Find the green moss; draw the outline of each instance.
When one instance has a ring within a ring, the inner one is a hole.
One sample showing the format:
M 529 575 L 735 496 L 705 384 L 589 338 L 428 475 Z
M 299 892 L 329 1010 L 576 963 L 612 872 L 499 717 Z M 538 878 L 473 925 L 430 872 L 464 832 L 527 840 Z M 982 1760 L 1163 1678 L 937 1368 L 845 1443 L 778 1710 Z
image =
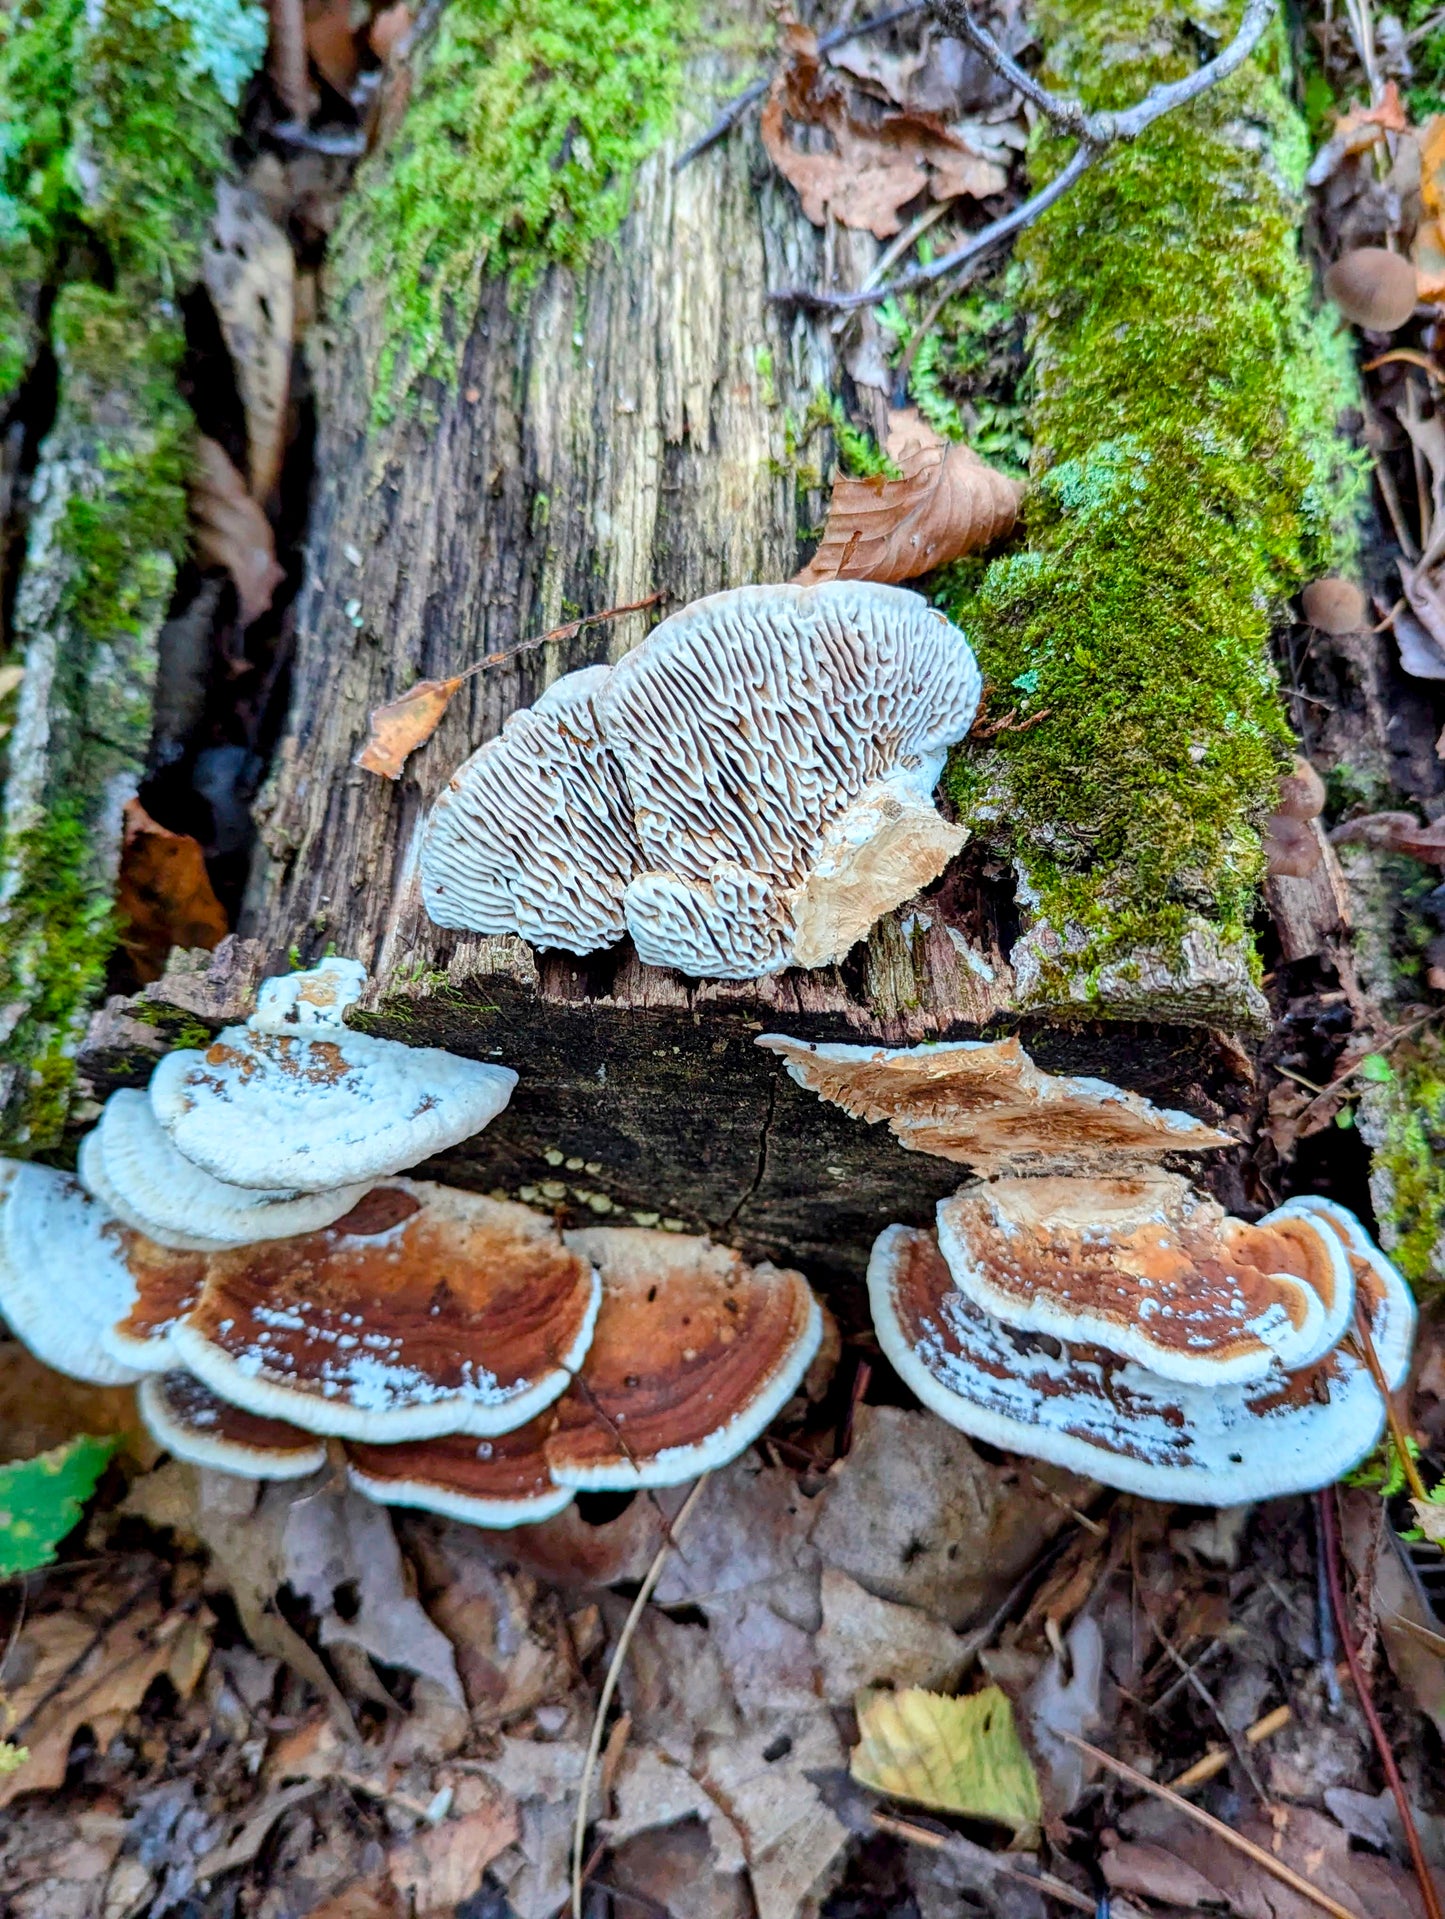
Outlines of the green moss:
M 1003 470 L 1022 477 L 1030 455 L 1029 409 L 1033 388 L 1024 352 L 1025 325 L 1021 301 L 1027 279 L 1020 261 L 1007 258 L 944 304 L 925 336 L 913 347 L 914 337 L 934 300 L 928 292 L 888 300 L 879 310 L 880 324 L 894 337 L 893 363 L 914 347 L 907 378 L 909 397 L 937 432 L 952 440 L 966 440 L 975 451 Z
M 478 304 L 483 276 L 509 276 L 522 289 L 547 265 L 581 266 L 595 243 L 614 232 L 625 211 L 632 172 L 663 136 L 672 118 L 695 16 L 693 0 L 558 0 L 542 10 L 524 0 L 450 0 L 428 49 L 420 56 L 407 117 L 396 139 L 362 170 L 345 205 L 335 247 L 343 292 L 365 280 L 385 286 L 391 328 L 377 372 L 377 411 L 384 417 L 427 375 L 449 382 Z
M 215 178 L 228 171 L 228 149 L 243 86 L 264 55 L 267 33 L 265 9 L 249 0 L 105 0 L 90 10 L 81 38 L 78 68 L 74 166 L 86 180 L 85 221 L 105 245 L 117 274 L 166 292 L 186 285 L 197 276 L 200 247 L 213 206 Z
M 1445 1041 L 1429 1035 L 1402 1046 L 1368 1079 L 1360 1122 L 1374 1150 L 1372 1186 L 1382 1231 L 1395 1261 L 1417 1291 L 1439 1288 L 1445 1278 L 1441 1263 L 1445 1250 Z
M 185 481 L 190 418 L 173 385 L 180 340 L 119 294 L 75 285 L 57 299 L 52 328 L 60 373 L 61 406 L 44 457 L 72 468 L 72 482 L 43 502 L 34 521 L 18 612 L 28 626 L 53 636 L 46 710 L 50 732 L 43 789 L 8 792 L 7 828 L 0 854 L 0 1009 L 0 1106 L 18 1145 L 52 1144 L 59 1133 L 73 1076 L 72 1052 L 116 939 L 106 816 L 118 787 L 133 779 L 143 763 L 150 732 L 155 639 L 187 539 Z
M 1246 939 L 1261 869 L 1259 832 L 1291 743 L 1267 644 L 1272 620 L 1303 580 L 1351 557 L 1361 473 L 1336 437 L 1336 419 L 1353 394 L 1347 348 L 1330 318 L 1316 315 L 1297 236 L 1306 142 L 1270 46 L 1231 80 L 1107 156 L 1021 242 L 1037 391 L 1027 549 L 946 581 L 941 598 L 975 639 L 986 676 L 1027 729 L 1002 733 L 991 750 L 956 753 L 950 779 L 956 798 L 993 840 L 1010 840 L 1038 921 L 1087 942 L 1068 959 L 1069 975 L 1087 974 L 1142 944 L 1172 949 L 1200 917 L 1227 943 Z M 1194 65 L 1195 35 L 1185 5 L 1100 8 L 1084 0 L 1051 0 L 1036 19 L 1053 79 L 1097 106 L 1119 106 Z M 1039 142 L 1032 160 L 1037 180 L 1060 164 L 1058 143 Z
M 67 163 L 74 86 L 75 40 L 85 0 L 21 0 L 21 4 L 0 12 L 0 398 L 16 390 L 31 363 L 38 340 L 37 303 L 38 290 L 53 271 L 59 234 L 76 219 L 79 200 Z

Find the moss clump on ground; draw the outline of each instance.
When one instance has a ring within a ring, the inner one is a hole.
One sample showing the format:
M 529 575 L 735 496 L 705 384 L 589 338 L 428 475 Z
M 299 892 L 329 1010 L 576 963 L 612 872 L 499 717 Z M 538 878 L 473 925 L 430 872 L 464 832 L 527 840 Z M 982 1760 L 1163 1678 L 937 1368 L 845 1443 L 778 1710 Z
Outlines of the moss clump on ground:
M 343 293 L 364 280 L 386 288 L 389 330 L 376 379 L 378 417 L 386 417 L 426 375 L 450 381 L 478 303 L 483 276 L 508 276 L 521 288 L 548 265 L 581 266 L 595 243 L 615 231 L 625 210 L 631 174 L 672 122 L 695 18 L 694 0 L 561 0 L 543 9 L 522 0 L 451 0 L 417 69 L 412 101 L 396 141 L 363 169 L 343 212 L 335 249 Z
M 1366 1086 L 1360 1112 L 1360 1128 L 1373 1149 L 1371 1184 L 1374 1204 L 1386 1245 L 1417 1293 L 1438 1290 L 1445 1280 L 1445 1044 L 1438 1036 L 1428 1035 L 1398 1047 L 1390 1056 L 1366 1061 Z
M 14 612 L 26 669 L 10 739 L 0 860 L 0 1135 L 23 1148 L 55 1144 L 66 1115 L 75 1047 L 116 937 L 111 905 L 121 805 L 145 764 L 157 641 L 188 535 L 186 488 L 193 425 L 175 385 L 184 345 L 174 296 L 193 280 L 243 87 L 266 49 L 266 14 L 253 0 L 24 0 L 0 21 L 0 394 L 23 378 L 39 343 L 38 316 L 53 293 L 50 335 L 59 373 L 58 408 L 33 481 L 27 554 Z
M 1291 741 L 1267 645 L 1272 621 L 1290 592 L 1350 554 L 1360 475 L 1336 434 L 1337 417 L 1354 394 L 1348 350 L 1332 318 L 1317 314 L 1297 237 L 1307 144 L 1270 43 L 1234 77 L 1110 154 L 1022 239 L 1036 393 L 1027 549 L 955 577 L 941 597 L 974 638 L 998 709 L 1038 723 L 1000 736 L 989 753 L 959 752 L 950 775 L 957 800 L 991 838 L 1010 837 L 1034 917 L 1070 945 L 1070 981 L 1144 946 L 1173 951 L 1202 919 L 1225 946 L 1246 940 L 1261 864 L 1258 825 L 1268 811 Z M 1052 0 L 1035 19 L 1054 83 L 1097 107 L 1120 107 L 1197 64 L 1195 10 Z M 1033 157 L 1038 180 L 1061 164 L 1059 143 L 1041 140 Z M 1045 970 L 1045 996 L 1068 987 Z

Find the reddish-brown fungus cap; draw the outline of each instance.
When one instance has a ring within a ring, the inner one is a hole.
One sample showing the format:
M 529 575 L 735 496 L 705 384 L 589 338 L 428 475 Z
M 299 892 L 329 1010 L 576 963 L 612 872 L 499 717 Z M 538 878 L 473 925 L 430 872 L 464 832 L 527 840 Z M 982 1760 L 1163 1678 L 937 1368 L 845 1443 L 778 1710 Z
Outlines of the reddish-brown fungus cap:
M 808 1042 L 780 1034 L 765 1034 L 755 1043 L 781 1055 L 791 1079 L 870 1124 L 883 1120 L 904 1147 L 987 1170 L 1084 1165 L 1232 1145 L 1237 1142 L 1186 1113 L 1156 1107 L 1146 1099 L 1095 1078 L 1053 1075 L 1038 1069 L 1015 1037 L 995 1042 L 966 1041 L 899 1049 Z
M 571 1489 L 557 1486 L 550 1473 L 542 1443 L 556 1421 L 551 1409 L 519 1429 L 484 1440 L 463 1434 L 391 1445 L 347 1444 L 348 1474 L 357 1488 L 380 1503 L 424 1509 L 486 1528 L 506 1528 L 543 1521 L 561 1511 L 573 1498 Z
M 487 1437 L 522 1425 L 563 1392 L 591 1337 L 601 1287 L 586 1257 L 566 1247 L 549 1220 L 523 1207 L 428 1183 L 397 1180 L 375 1188 L 351 1214 L 320 1232 L 210 1255 L 200 1299 L 170 1336 L 181 1363 L 239 1406 L 325 1434 L 390 1443 L 460 1431 Z
M 1277 1360 L 1286 1366 L 1305 1364 L 1320 1352 L 1325 1293 L 1350 1283 L 1347 1264 L 1326 1234 L 1271 1235 L 1232 1218 L 1178 1175 L 1154 1171 L 1129 1177 L 1002 1179 L 973 1188 L 938 1203 L 939 1244 L 960 1288 L 988 1312 L 1019 1329 L 1102 1345 L 1166 1378 L 1208 1387 L 1265 1377 Z M 1313 1267 L 1306 1277 L 1295 1270 L 1303 1262 Z
M 817 1303 L 801 1274 L 765 1265 L 750 1269 L 736 1252 L 701 1238 L 637 1229 L 599 1228 L 568 1234 L 568 1243 L 601 1271 L 604 1293 L 596 1334 L 577 1383 L 558 1406 L 558 1424 L 545 1449 L 556 1481 L 582 1491 L 677 1484 L 736 1456 L 768 1425 L 797 1388 L 821 1340 L 822 1321 Z
M 1263 1380 L 1206 1388 L 1167 1380 L 1098 1347 L 1009 1330 L 958 1288 L 933 1234 L 892 1225 L 875 1244 L 867 1283 L 881 1348 L 907 1385 L 945 1421 L 991 1444 L 1062 1466 L 1147 1498 L 1211 1505 L 1232 1505 L 1305 1491 L 1332 1483 L 1370 1450 L 1384 1427 L 1384 1404 L 1362 1362 L 1341 1346 L 1316 1365 L 1291 1374 L 1276 1365 Z
M 138 1404 L 147 1429 L 157 1442 L 177 1458 L 247 1478 L 264 1479 L 300 1478 L 320 1469 L 326 1461 L 326 1442 L 280 1420 L 256 1416 L 222 1399 L 196 1378 L 184 1372 L 172 1371 L 145 1378 L 138 1391 Z

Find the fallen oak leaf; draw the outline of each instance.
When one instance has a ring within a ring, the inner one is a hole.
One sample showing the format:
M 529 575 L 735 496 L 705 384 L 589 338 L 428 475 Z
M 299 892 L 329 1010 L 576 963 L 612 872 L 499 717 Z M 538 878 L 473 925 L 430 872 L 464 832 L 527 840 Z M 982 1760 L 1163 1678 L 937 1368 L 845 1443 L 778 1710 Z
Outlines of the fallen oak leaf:
M 196 442 L 196 457 L 190 493 L 198 556 L 204 564 L 225 568 L 235 583 L 242 626 L 249 625 L 270 608 L 275 590 L 285 576 L 275 557 L 274 536 L 268 519 L 248 490 L 245 480 L 218 442 L 200 434 Z
M 464 676 L 441 680 L 422 680 L 395 700 L 375 708 L 370 715 L 368 739 L 352 761 L 355 765 L 394 781 L 400 779 L 406 759 L 433 735 Z
M 986 547 L 1013 530 L 1024 490 L 1021 484 L 989 466 L 965 444 L 943 441 L 913 408 L 892 413 L 886 451 L 900 470 L 901 478 L 836 476 L 822 540 L 814 556 L 795 578 L 802 584 L 834 579 L 863 579 L 889 583 L 910 579 Z

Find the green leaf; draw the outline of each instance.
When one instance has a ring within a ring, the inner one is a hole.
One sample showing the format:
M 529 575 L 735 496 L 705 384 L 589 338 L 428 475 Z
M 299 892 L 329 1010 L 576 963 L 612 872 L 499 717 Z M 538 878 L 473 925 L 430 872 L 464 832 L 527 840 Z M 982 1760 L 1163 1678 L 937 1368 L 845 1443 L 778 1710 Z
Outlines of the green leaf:
M 851 1774 L 858 1784 L 941 1811 L 990 1820 L 1012 1828 L 1016 1839 L 1035 1830 L 1041 1817 L 1040 1791 L 1034 1767 L 1017 1734 L 1011 1703 L 999 1687 L 992 1686 L 968 1697 L 952 1698 L 917 1688 L 860 1695 L 858 1704 L 859 1742 L 851 1757 Z
M 41 1568 L 52 1560 L 59 1543 L 78 1521 L 84 1505 L 117 1447 L 116 1439 L 81 1436 L 33 1459 L 0 1468 L 0 1578 Z
M 1395 1078 L 1394 1070 L 1387 1059 L 1382 1054 L 1372 1053 L 1363 1058 L 1359 1066 L 1360 1077 L 1369 1082 L 1379 1084 L 1390 1084 Z

